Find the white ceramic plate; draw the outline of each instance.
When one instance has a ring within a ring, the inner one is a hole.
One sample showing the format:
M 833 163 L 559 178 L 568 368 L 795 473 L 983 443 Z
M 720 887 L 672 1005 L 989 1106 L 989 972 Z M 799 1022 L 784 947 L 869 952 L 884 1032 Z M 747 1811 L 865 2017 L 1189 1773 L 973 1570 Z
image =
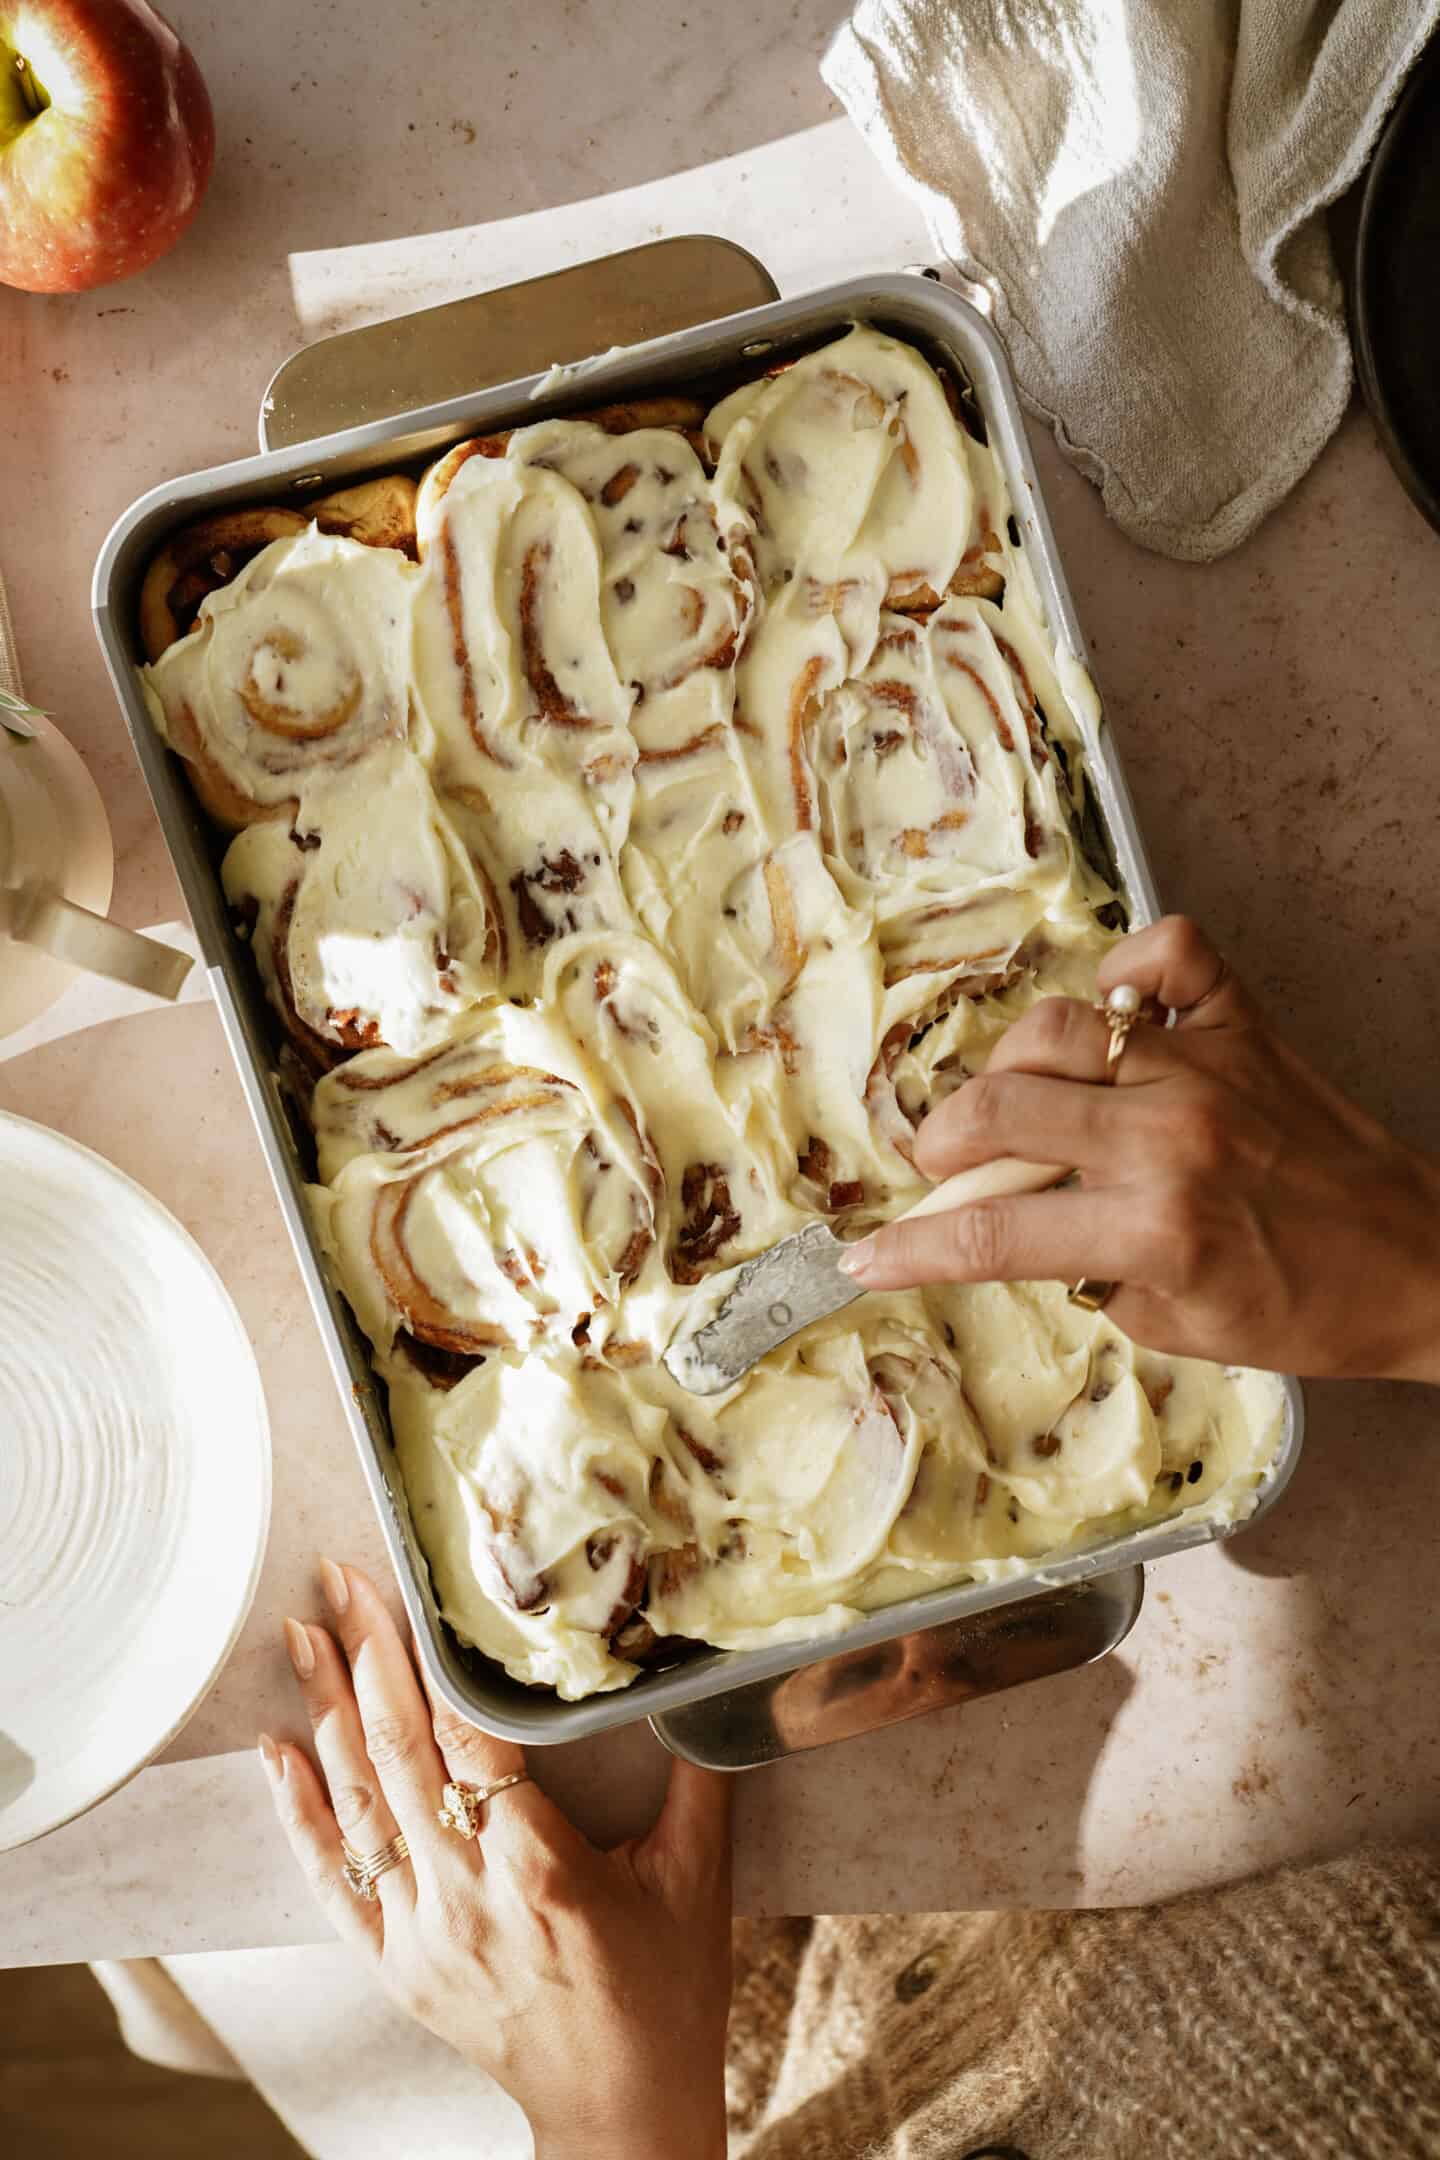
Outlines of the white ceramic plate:
M 270 1505 L 269 1429 L 258 1370 L 241 1322 L 219 1278 L 192 1238 L 156 1200 L 99 1156 L 31 1122 L 0 1114 L 0 1851 L 28 1842 L 88 1809 L 145 1765 L 181 1727 L 225 1661 L 249 1609 L 264 1549 Z

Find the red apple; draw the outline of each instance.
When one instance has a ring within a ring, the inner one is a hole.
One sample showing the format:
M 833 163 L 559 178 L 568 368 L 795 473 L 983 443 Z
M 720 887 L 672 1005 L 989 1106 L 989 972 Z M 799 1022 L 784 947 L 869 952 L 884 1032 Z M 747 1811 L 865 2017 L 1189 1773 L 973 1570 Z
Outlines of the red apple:
M 145 268 L 173 245 L 197 210 L 213 164 L 215 123 L 202 75 L 186 45 L 145 0 L 0 0 L 0 283 L 38 292 L 81 290 L 125 278 Z

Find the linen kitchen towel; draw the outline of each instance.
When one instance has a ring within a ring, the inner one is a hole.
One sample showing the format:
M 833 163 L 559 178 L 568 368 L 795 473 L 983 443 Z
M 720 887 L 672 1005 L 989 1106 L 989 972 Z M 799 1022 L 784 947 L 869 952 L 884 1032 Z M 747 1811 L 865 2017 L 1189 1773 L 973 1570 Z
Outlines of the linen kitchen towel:
M 888 170 L 923 201 L 935 242 L 961 275 L 984 290 L 1028 401 L 1052 426 L 1063 450 L 1098 486 L 1115 521 L 1140 543 L 1173 556 L 1206 560 L 1234 548 L 1297 482 L 1342 419 L 1353 379 L 1341 292 L 1323 211 L 1361 172 L 1386 114 L 1440 14 L 1437 0 L 975 0 L 863 0 L 829 47 L 821 70 Z

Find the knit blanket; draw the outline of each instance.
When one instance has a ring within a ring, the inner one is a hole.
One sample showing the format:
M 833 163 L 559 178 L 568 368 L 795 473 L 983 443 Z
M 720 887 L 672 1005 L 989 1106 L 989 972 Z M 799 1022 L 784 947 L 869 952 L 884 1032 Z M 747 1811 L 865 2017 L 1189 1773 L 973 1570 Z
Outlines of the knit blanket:
M 1069 1914 L 1021 1913 L 740 1922 L 736 1932 L 737 1988 L 728 2071 L 732 2160 L 962 2160 L 983 2154 L 1018 2160 L 1433 2160 L 1440 2151 L 1440 1851 L 1379 1849 L 1150 1908 Z

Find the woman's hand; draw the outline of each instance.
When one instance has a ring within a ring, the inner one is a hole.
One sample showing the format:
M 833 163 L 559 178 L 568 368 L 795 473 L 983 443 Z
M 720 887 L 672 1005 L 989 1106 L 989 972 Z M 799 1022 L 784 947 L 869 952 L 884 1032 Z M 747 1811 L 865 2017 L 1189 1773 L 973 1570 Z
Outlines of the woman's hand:
M 946 1281 L 1097 1278 L 1119 1284 L 1105 1310 L 1134 1339 L 1164 1351 L 1313 1374 L 1440 1380 L 1440 1164 L 1403 1146 L 1281 1043 L 1202 933 L 1185 918 L 1169 918 L 1112 948 L 1099 973 L 1100 996 L 1125 982 L 1177 1016 L 1173 1029 L 1142 1021 L 1128 1038 L 1112 1087 L 1102 1085 L 1109 1037 L 1106 1019 L 1092 1007 L 1062 999 L 1042 1001 L 1005 1035 L 986 1070 L 937 1107 L 917 1134 L 916 1164 L 934 1180 L 1003 1155 L 1076 1166 L 1080 1182 L 1043 1194 L 988 1201 L 886 1228 L 853 1249 L 853 1271 L 868 1290 Z
M 725 2153 L 724 2048 L 730 1989 L 729 1782 L 676 1760 L 662 1814 L 646 1837 L 599 1852 L 531 1781 L 511 1786 L 485 1806 L 478 1838 L 467 1841 L 435 1819 L 447 1779 L 482 1787 L 525 1766 L 521 1748 L 490 1737 L 427 1700 L 408 1650 L 368 1577 L 322 1561 L 322 1580 L 339 1644 L 324 1627 L 286 1621 L 287 1643 L 313 1729 L 322 1776 L 300 1748 L 260 1738 L 280 1821 L 326 1915 L 403 2008 L 505 2087 L 530 2117 L 538 2160 L 718 2160 Z M 411 1856 L 379 1877 L 375 1903 L 361 1901 L 342 1881 L 342 1836 L 363 1856 L 377 1851 L 402 1830 Z

